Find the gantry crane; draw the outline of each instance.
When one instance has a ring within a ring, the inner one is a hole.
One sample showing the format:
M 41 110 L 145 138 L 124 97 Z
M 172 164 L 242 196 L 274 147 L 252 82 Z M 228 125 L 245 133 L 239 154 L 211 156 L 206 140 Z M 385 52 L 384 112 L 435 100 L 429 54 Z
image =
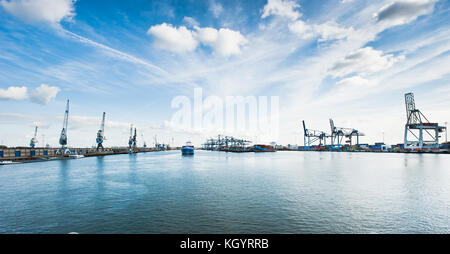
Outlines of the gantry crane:
M 38 127 L 36 124 L 35 128 L 34 135 L 32 139 L 30 141 L 30 147 L 33 148 L 35 147 L 38 142 L 37 137 L 37 131 Z
M 63 125 L 59 141 L 59 143 L 61 146 L 59 153 L 62 154 L 67 154 L 70 152 L 67 148 L 67 140 L 68 142 L 67 133 L 68 124 L 69 108 L 69 100 L 67 100 L 66 108 L 64 116 Z
M 229 150 L 235 150 L 242 149 L 251 142 L 247 140 L 243 139 L 237 139 L 233 137 L 229 136 L 218 135 L 217 139 L 212 138 L 208 139 L 207 139 L 206 143 L 203 144 L 203 148 L 206 150 L 220 150 L 224 149 Z
M 427 118 L 423 115 L 419 109 L 416 109 L 415 105 L 414 94 L 412 93 L 405 93 L 405 99 L 407 118 L 407 123 L 405 124 L 404 143 L 404 149 L 419 150 L 426 148 L 435 149 L 439 149 L 439 133 L 445 131 L 447 127 L 440 126 L 436 123 L 429 122 Z M 408 140 L 408 134 L 410 134 L 416 139 L 412 140 Z M 425 139 L 424 132 L 428 135 L 425 137 L 430 139 Z M 434 136 L 433 134 L 429 132 L 434 132 Z
M 315 130 L 307 129 L 306 126 L 304 119 L 302 122 L 303 123 L 304 135 L 304 146 L 310 148 L 311 144 L 317 141 L 319 141 L 319 146 L 322 146 L 322 143 L 325 147 L 326 145 L 326 138 L 330 136 L 325 133 L 326 132 Z
M 365 136 L 365 134 L 358 131 L 358 130 L 351 128 L 336 127 L 332 119 L 330 119 L 331 135 L 331 145 L 332 149 L 340 149 L 342 145 L 342 141 L 344 137 L 348 138 L 347 142 L 352 146 L 352 140 L 353 136 L 356 136 L 357 142 L 357 146 L 359 146 L 359 137 L 361 136 Z
M 97 146 L 96 150 L 99 151 L 103 151 L 104 149 L 103 145 L 103 141 L 107 139 L 106 138 L 104 135 L 105 119 L 105 112 L 103 112 L 102 122 L 101 123 L 100 128 L 97 133 L 97 139 L 96 137 Z

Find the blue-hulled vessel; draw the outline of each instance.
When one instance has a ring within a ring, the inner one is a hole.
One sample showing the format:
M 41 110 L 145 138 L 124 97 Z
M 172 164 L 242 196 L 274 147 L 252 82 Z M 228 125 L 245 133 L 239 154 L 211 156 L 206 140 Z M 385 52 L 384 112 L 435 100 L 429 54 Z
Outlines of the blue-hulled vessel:
M 186 144 L 187 145 L 182 146 L 181 151 L 183 156 L 184 155 L 193 155 L 194 153 L 194 147 L 189 140 Z

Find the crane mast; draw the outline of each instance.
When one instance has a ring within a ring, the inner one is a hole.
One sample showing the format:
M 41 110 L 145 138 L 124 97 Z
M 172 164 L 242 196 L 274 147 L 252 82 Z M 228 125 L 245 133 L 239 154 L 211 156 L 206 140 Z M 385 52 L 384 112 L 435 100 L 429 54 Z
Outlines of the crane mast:
M 33 137 L 30 141 L 30 147 L 33 148 L 35 147 L 38 142 L 37 137 L 37 131 L 38 127 L 36 124 L 35 129 L 34 135 Z
M 135 127 L 134 131 L 133 140 L 132 138 L 133 144 L 133 149 L 137 148 L 137 131 Z
M 101 123 L 100 128 L 97 133 L 97 139 L 96 137 L 97 147 L 96 151 L 103 151 L 104 149 L 103 145 L 103 141 L 106 139 L 104 135 L 105 117 L 106 112 L 103 112 L 102 122 Z
M 133 132 L 133 125 L 131 125 L 130 128 L 130 135 L 128 144 L 129 146 L 129 153 L 134 153 L 134 152 L 137 147 L 137 132 L 135 127 L 134 130 L 134 135 Z
M 63 125 L 59 141 L 59 143 L 61 146 L 60 152 L 63 153 L 67 153 L 68 150 L 66 146 L 67 146 L 67 129 L 68 125 L 69 107 L 69 100 L 67 100 L 66 108 L 64 116 Z
M 131 150 L 133 143 L 133 135 L 132 137 L 133 133 L 133 126 L 131 123 L 130 128 L 130 133 L 128 145 L 129 149 Z

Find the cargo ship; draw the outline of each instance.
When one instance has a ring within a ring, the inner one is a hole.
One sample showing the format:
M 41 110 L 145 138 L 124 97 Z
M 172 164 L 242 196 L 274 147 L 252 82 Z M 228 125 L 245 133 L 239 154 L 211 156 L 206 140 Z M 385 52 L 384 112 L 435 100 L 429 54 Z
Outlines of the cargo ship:
M 194 153 L 194 147 L 189 140 L 186 144 L 187 145 L 182 146 L 181 151 L 183 156 L 184 155 L 193 155 Z
M 252 150 L 255 152 L 274 152 L 276 151 L 274 147 L 270 145 L 268 145 L 256 144 L 258 145 L 254 145 Z
M 439 148 L 440 153 L 441 152 L 450 153 L 450 142 L 444 142 L 446 143 L 442 143 Z

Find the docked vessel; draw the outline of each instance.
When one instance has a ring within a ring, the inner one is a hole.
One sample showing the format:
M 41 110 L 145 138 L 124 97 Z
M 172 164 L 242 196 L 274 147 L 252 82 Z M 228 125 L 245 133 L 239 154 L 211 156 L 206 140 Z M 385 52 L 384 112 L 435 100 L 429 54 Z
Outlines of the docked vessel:
M 440 153 L 441 152 L 450 153 L 450 142 L 444 142 L 446 143 L 442 143 L 439 148 Z
M 253 151 L 256 152 L 275 152 L 275 148 L 273 146 L 269 145 L 266 145 L 258 144 L 253 146 Z
M 183 156 L 184 155 L 193 155 L 194 153 L 194 147 L 189 140 L 186 144 L 187 145 L 182 146 L 181 151 Z

